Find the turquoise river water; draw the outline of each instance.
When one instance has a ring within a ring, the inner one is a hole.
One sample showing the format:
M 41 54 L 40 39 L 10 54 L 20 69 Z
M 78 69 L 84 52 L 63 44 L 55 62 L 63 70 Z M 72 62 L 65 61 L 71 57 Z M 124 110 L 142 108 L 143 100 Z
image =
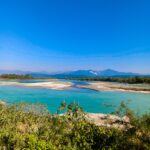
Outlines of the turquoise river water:
M 73 102 L 77 103 L 81 105 L 85 111 L 89 112 L 98 113 L 110 113 L 114 111 L 121 102 L 121 101 L 125 101 L 126 102 L 130 100 L 129 105 L 130 108 L 141 113 L 147 112 L 150 108 L 150 94 L 135 93 L 123 92 L 100 92 L 88 89 L 77 88 L 75 84 L 86 84 L 86 82 L 71 81 L 74 82 L 74 87 L 70 90 L 53 90 L 41 88 L 35 88 L 19 87 L 11 85 L 0 85 L 0 99 L 7 102 L 7 103 L 24 102 L 36 102 L 40 103 L 45 104 L 47 105 L 50 112 L 55 113 L 57 109 L 62 101 L 66 101 L 68 103 Z M 21 82 L 40 82 L 38 81 L 30 81 L 27 80 L 23 81 L 18 81 Z

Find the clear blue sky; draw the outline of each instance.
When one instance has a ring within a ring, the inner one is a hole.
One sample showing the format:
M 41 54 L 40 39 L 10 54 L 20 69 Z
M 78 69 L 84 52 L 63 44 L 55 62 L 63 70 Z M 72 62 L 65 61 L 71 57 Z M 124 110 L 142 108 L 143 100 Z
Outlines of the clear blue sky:
M 0 69 L 13 69 L 37 71 L 61 71 L 83 69 L 89 69 L 100 70 L 108 68 L 115 69 L 121 71 L 128 71 L 144 73 L 150 73 L 150 0 L 1 0 L 0 3 Z

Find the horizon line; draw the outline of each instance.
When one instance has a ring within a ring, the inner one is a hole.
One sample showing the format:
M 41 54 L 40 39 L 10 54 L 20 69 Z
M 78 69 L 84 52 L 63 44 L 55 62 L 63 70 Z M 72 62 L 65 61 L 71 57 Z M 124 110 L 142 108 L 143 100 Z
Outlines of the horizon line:
M 37 71 L 36 70 L 34 71 L 28 70 L 22 69 L 24 70 L 20 69 L 0 69 L 1 72 L 5 71 L 3 72 L 7 71 L 5 72 L 10 71 L 14 72 L 12 71 L 16 72 L 14 71 L 22 72 L 37 73 L 44 73 L 42 74 L 46 73 L 44 74 L 57 73 L 62 73 L 76 71 L 81 71 L 79 70 L 84 71 L 89 71 L 87 70 L 91 71 L 89 70 L 94 71 L 103 71 L 110 70 L 119 72 L 128 73 L 133 73 L 141 75 L 149 75 L 150 73 L 143 73 L 139 72 L 125 71 L 120 71 L 116 69 L 112 69 L 109 68 L 105 69 L 100 69 L 102 70 L 98 69 L 100 70 L 96 69 L 76 69 L 70 70 L 58 71 L 60 70 L 56 71 L 49 71 L 43 70 L 39 71 L 41 70 Z

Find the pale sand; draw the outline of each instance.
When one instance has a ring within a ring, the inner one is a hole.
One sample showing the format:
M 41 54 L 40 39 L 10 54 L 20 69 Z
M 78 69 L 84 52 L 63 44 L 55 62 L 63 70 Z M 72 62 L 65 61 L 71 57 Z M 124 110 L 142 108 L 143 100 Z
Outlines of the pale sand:
M 115 115 L 108 114 L 94 113 L 88 113 L 86 114 L 85 115 L 86 119 L 92 123 L 93 123 L 98 126 L 112 127 L 113 128 L 122 129 L 131 128 L 132 126 L 130 124 L 130 120 L 127 116 L 121 117 L 119 117 Z
M 2 100 L 0 100 L 0 105 L 6 105 L 6 102 Z
M 95 113 L 83 113 L 83 116 L 86 120 L 87 121 L 91 123 L 97 125 L 95 126 L 107 127 L 121 129 L 125 129 L 132 128 L 131 123 L 130 125 L 130 120 L 128 116 L 119 117 L 119 116 L 111 114 Z M 60 114 L 58 115 L 61 116 L 67 115 L 65 113 L 64 114 Z M 53 115 L 56 116 L 59 114 L 57 114 L 55 114 L 57 115 Z
M 20 84 L 23 86 L 30 87 L 40 87 L 44 88 L 53 89 L 62 90 L 70 88 L 70 87 L 74 84 L 70 82 L 66 82 L 54 81 L 50 81 L 48 82 L 34 83 L 24 83 Z
M 59 90 L 70 89 L 73 84 L 74 83 L 69 82 L 65 82 L 54 80 L 46 82 L 31 83 L 26 83 L 12 82 L 11 81 L 5 82 L 6 81 L 0 82 L 0 85 L 9 85 L 20 86 L 27 87 L 42 88 L 52 89 Z
M 135 86 L 137 87 L 130 85 L 130 86 L 127 84 L 116 84 L 108 82 L 105 82 L 97 81 L 95 82 L 89 82 L 89 84 L 87 85 L 78 85 L 78 87 L 91 89 L 99 91 L 110 91 L 114 92 L 112 91 L 121 92 L 132 92 L 141 93 L 150 94 L 150 89 L 144 88 L 145 87 L 141 87 Z

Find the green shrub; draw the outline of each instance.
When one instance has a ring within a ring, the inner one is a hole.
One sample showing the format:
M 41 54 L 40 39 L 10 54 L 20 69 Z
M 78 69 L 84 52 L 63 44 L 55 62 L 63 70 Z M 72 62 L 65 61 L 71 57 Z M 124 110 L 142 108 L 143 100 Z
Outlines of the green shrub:
M 5 106 L 0 104 L 0 149 L 4 148 L 9 150 L 13 149 L 20 150 L 20 149 L 29 150 L 79 150 L 83 149 L 88 150 L 130 150 L 149 150 L 150 146 L 150 114 L 148 113 L 142 116 L 137 116 L 128 109 L 123 102 L 117 111 L 118 114 L 124 115 L 128 115 L 130 118 L 132 128 L 126 129 L 128 130 L 123 130 L 105 127 L 100 127 L 86 121 L 83 110 L 77 105 L 72 103 L 68 105 L 66 103 L 62 103 L 57 113 L 66 113 L 63 115 L 50 114 L 44 106 L 37 104 L 28 104 L 20 103 L 22 104 L 11 105 Z

